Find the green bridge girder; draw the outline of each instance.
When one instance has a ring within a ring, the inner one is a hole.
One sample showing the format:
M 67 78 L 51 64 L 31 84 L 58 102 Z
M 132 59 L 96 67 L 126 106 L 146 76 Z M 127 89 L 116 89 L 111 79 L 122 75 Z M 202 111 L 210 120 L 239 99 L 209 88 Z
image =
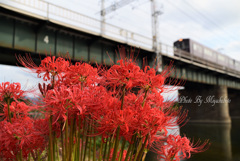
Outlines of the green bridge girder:
M 137 48 L 133 48 L 125 44 L 118 43 L 110 40 L 78 31 L 51 23 L 47 21 L 38 20 L 33 18 L 22 15 L 0 8 L 4 12 L 0 13 L 0 20 L 1 24 L 0 27 L 0 57 L 1 55 L 0 63 L 14 65 L 16 64 L 15 54 L 22 53 L 32 53 L 32 54 L 45 56 L 46 55 L 63 55 L 68 54 L 72 60 L 78 61 L 82 61 L 109 65 L 117 62 L 117 60 L 121 57 L 118 52 L 118 46 L 125 46 L 127 55 L 130 50 L 134 50 L 134 54 L 137 58 L 137 62 L 139 66 L 141 66 L 143 57 L 148 57 L 149 62 L 152 62 L 152 56 L 154 53 L 151 54 L 149 51 L 141 50 Z
M 171 77 L 172 77 L 188 81 L 206 84 L 217 85 L 227 86 L 227 87 L 236 89 L 240 89 L 240 80 L 236 78 L 237 79 L 232 78 L 222 74 L 212 72 L 207 70 L 195 68 L 186 67 L 181 65 L 180 67 L 177 62 L 174 67 L 174 72 L 171 73 Z M 169 64 L 169 61 L 165 61 L 164 63 L 163 61 L 164 66 Z
M 130 46 L 115 41 L 92 35 L 79 31 L 54 24 L 47 21 L 43 21 L 4 9 L 0 7 L 0 23 L 1 21 L 0 30 L 0 63 L 15 65 L 16 61 L 15 54 L 28 52 L 37 55 L 50 55 L 50 50 L 53 56 L 54 55 L 69 53 L 72 60 L 92 61 L 101 64 L 103 63 L 108 65 L 112 62 L 116 63 L 116 62 L 119 57 L 116 53 L 117 45 L 124 45 L 130 51 Z M 172 77 L 194 82 L 216 85 L 223 85 L 232 88 L 240 89 L 240 79 L 215 72 L 190 65 L 185 64 L 179 61 L 174 61 L 175 71 L 171 75 Z M 153 64 L 157 55 L 151 51 L 136 49 L 136 55 L 138 55 L 137 63 L 142 67 L 142 61 L 145 56 L 149 65 Z M 168 65 L 170 62 L 171 58 L 163 56 L 162 60 L 163 66 Z

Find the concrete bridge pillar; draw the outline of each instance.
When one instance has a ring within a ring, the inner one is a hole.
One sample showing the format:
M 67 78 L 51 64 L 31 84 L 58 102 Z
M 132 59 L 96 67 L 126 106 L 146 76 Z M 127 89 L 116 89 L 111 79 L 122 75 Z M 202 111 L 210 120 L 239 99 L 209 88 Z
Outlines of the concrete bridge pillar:
M 231 101 L 229 105 L 229 112 L 232 119 L 235 118 L 240 118 L 240 99 L 239 90 L 229 89 L 228 92 L 229 98 Z
M 181 106 L 183 106 L 183 109 L 187 109 L 189 113 L 188 114 L 189 118 L 190 118 L 189 122 L 204 123 L 231 123 L 231 119 L 229 113 L 229 104 L 230 100 L 228 98 L 228 91 L 226 86 L 207 85 L 203 84 L 192 83 L 190 84 L 186 84 L 184 89 L 180 90 L 179 91 L 179 99 L 178 101 Z
M 231 122 L 231 119 L 229 113 L 229 104 L 231 101 L 228 97 L 228 90 L 226 86 L 215 86 L 215 90 L 217 99 L 220 99 L 220 102 L 222 97 L 223 102 L 218 103 L 217 105 L 216 103 L 216 108 L 219 108 L 218 113 L 218 119 L 226 122 Z

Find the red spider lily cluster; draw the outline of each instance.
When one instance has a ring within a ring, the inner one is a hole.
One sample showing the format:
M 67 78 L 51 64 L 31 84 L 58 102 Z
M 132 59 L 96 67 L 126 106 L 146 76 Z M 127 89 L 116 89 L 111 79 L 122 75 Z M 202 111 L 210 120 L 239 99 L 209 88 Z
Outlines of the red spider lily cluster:
M 161 74 L 157 74 L 156 70 L 147 66 L 142 69 L 135 63 L 134 59 L 123 58 L 110 67 L 97 66 L 95 67 L 83 62 L 78 62 L 73 65 L 70 61 L 60 57 L 54 57 L 47 56 L 38 67 L 28 58 L 19 57 L 20 63 L 34 72 L 37 73 L 39 78 L 43 78 L 45 82 L 39 85 L 40 96 L 38 104 L 32 104 L 24 100 L 25 92 L 21 88 L 21 84 L 8 82 L 0 84 L 0 100 L 3 107 L 3 112 L 0 116 L 4 119 L 0 123 L 0 160 L 15 160 L 19 161 L 28 160 L 42 160 L 46 159 L 49 161 L 61 160 L 66 161 L 104 160 L 109 161 L 136 161 L 144 160 L 147 152 L 153 150 L 158 153 L 160 158 L 171 161 L 183 158 L 189 158 L 192 153 L 204 151 L 208 146 L 207 142 L 197 146 L 190 142 L 188 138 L 177 135 L 169 135 L 168 131 L 175 126 L 183 123 L 187 116 L 187 112 L 182 112 L 180 108 L 172 108 L 170 102 L 165 102 L 161 94 L 166 90 L 164 83 L 170 73 L 171 67 L 164 70 Z M 38 117 L 33 116 L 37 113 Z

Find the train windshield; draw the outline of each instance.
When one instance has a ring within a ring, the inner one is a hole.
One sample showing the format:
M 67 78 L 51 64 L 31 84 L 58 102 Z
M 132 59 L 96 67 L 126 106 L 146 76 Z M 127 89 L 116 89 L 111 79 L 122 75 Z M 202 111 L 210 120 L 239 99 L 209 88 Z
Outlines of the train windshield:
M 184 49 L 184 50 L 189 48 L 189 44 L 186 42 L 182 42 L 182 49 Z
M 182 41 L 178 41 L 175 45 L 176 48 L 183 49 L 183 50 L 188 48 L 188 44 L 186 42 Z

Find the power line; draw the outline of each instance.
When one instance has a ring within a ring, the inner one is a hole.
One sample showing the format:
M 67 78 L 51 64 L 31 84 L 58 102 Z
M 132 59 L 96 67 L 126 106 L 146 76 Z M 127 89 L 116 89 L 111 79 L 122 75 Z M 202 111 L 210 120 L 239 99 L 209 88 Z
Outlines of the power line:
M 193 20 L 194 23 L 196 20 L 199 21 L 199 19 L 195 17 L 193 17 L 188 14 L 180 8 L 175 4 L 171 2 L 168 0 L 167 1 L 169 4 L 177 9 L 183 14 L 187 17 Z M 224 41 L 225 37 L 223 37 L 223 35 L 221 35 L 219 36 L 223 38 L 221 39 L 220 40 L 220 41 Z M 206 30 L 209 32 L 212 34 L 213 33 L 209 31 L 211 30 Z M 216 32 L 215 29 L 214 32 Z
M 210 19 L 208 19 L 210 18 L 206 16 L 199 11 L 189 3 L 188 2 L 184 0 L 185 4 L 186 4 L 191 8 L 202 17 L 209 22 L 221 30 L 222 30 L 225 32 L 227 31 L 221 27 L 216 23 L 212 20 Z M 235 36 L 234 40 L 236 38 Z M 228 34 L 230 34 L 229 32 Z
M 120 1 L 115 3 L 106 8 L 102 9 L 100 12 L 102 16 L 104 16 L 112 12 L 117 10 L 118 9 L 123 7 L 129 4 L 134 1 L 136 0 L 122 0 Z

